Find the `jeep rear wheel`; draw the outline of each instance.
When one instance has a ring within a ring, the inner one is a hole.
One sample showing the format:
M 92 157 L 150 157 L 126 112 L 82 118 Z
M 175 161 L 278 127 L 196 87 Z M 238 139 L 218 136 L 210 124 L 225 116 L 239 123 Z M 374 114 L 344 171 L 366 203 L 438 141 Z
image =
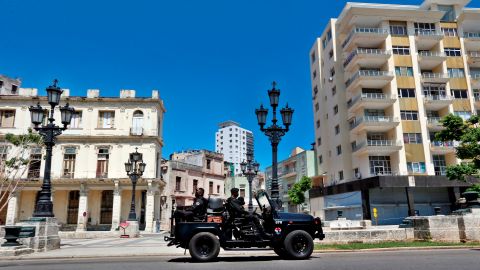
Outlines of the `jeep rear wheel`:
M 274 249 L 273 249 L 276 254 L 283 259 L 287 259 L 288 257 L 284 248 L 282 247 L 274 247 Z
M 194 235 L 191 239 L 189 243 L 189 252 L 192 258 L 197 261 L 205 262 L 210 261 L 214 259 L 218 256 L 220 249 L 220 244 L 218 238 L 214 234 L 207 232 L 202 232 Z
M 292 259 L 308 259 L 311 255 L 313 251 L 314 247 L 313 239 L 310 234 L 305 231 L 301 230 L 297 230 L 289 233 L 286 237 L 284 241 L 284 249 L 287 256 Z

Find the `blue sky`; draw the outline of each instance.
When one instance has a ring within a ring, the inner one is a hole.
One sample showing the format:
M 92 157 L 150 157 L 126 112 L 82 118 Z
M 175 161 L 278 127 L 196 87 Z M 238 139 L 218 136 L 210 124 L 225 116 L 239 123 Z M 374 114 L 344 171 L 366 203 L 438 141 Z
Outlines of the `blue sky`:
M 137 89 L 137 96 L 149 96 L 152 89 L 159 89 L 167 109 L 164 126 L 164 157 L 177 150 L 204 148 L 214 150 L 214 138 L 218 122 L 231 119 L 254 132 L 256 157 L 263 167 L 271 164 L 271 150 L 268 140 L 259 130 L 253 110 L 262 103 L 268 103 L 267 91 L 274 79 L 282 91 L 280 99 L 282 106 L 287 102 L 295 111 L 291 130 L 284 138 L 279 147 L 279 159 L 285 159 L 294 146 L 309 148 L 314 139 L 308 52 L 316 37 L 321 34 L 329 18 L 338 16 L 346 1 L 288 1 L 284 0 L 258 1 L 209 1 L 123 1 L 66 1 L 0 0 L 2 15 L 2 41 L 0 45 L 0 74 L 23 78 L 23 87 L 45 88 L 55 78 L 60 79 L 60 87 L 71 88 L 71 95 L 86 95 L 87 88 L 100 88 L 102 96 L 118 96 L 119 89 Z M 384 3 L 421 4 L 421 0 L 377 1 Z M 480 7 L 479 0 L 474 0 L 469 6 Z

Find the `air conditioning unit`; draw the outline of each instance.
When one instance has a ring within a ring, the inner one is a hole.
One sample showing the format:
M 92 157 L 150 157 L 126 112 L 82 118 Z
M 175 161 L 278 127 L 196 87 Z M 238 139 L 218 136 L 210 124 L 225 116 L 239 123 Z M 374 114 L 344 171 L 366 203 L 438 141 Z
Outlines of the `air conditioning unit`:
M 357 179 L 361 179 L 361 173 L 359 172 L 358 171 L 355 175 L 355 176 Z
M 329 82 L 333 82 L 333 77 L 329 77 Z

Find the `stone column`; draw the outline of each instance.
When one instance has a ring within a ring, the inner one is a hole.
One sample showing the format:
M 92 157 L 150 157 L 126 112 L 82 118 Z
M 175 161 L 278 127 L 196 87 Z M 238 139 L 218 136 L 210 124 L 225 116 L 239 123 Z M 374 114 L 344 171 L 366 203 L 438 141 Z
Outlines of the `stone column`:
M 118 227 L 120 225 L 121 219 L 121 191 L 122 191 L 119 185 L 119 180 L 114 180 L 115 188 L 114 187 L 113 198 L 112 221 L 111 231 L 115 231 Z
M 82 232 L 87 230 L 88 214 L 88 189 L 85 184 L 81 184 L 80 189 L 79 204 L 78 213 L 77 226 L 76 231 L 78 232 Z
M 154 187 L 152 183 L 152 180 L 147 180 L 148 186 L 146 195 L 145 216 L 145 224 L 146 224 L 145 228 L 145 232 L 154 232 L 154 227 L 155 229 L 154 222 L 154 204 L 155 200 L 154 195 L 155 197 L 155 192 Z
M 19 204 L 19 196 L 18 191 L 14 192 L 9 196 L 11 196 L 8 202 L 7 208 L 7 212 L 5 224 L 8 225 L 15 225 L 16 221 L 17 221 Z

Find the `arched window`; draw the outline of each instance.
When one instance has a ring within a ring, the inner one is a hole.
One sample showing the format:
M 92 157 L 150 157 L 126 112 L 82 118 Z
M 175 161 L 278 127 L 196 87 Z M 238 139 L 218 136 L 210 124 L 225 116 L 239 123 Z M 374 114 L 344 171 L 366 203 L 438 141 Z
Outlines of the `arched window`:
M 136 110 L 133 114 L 132 126 L 131 131 L 131 135 L 142 135 L 143 133 L 143 120 L 144 116 L 142 111 L 138 110 Z

